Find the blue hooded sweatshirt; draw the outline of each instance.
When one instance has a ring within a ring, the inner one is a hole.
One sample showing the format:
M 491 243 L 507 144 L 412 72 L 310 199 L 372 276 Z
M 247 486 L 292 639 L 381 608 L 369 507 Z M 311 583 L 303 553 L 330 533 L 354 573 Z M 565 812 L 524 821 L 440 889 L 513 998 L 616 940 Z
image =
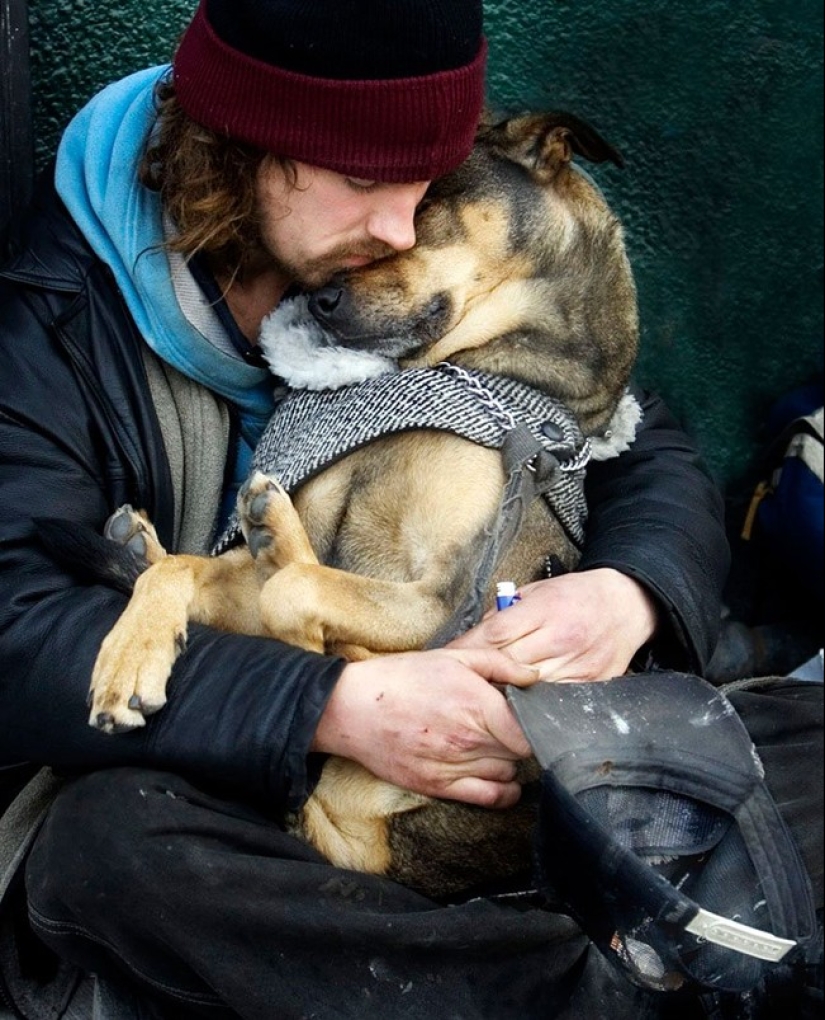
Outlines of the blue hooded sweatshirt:
M 266 369 L 252 366 L 231 351 L 231 346 L 216 347 L 183 315 L 175 293 L 168 258 L 162 247 L 164 238 L 160 196 L 139 183 L 138 172 L 143 146 L 155 120 L 154 89 L 169 67 L 155 67 L 132 75 L 103 89 L 72 119 L 57 152 L 56 183 L 58 193 L 96 254 L 110 267 L 139 330 L 149 347 L 172 367 L 226 399 L 236 413 L 240 434 L 231 489 L 245 477 L 252 451 L 274 407 L 274 380 Z

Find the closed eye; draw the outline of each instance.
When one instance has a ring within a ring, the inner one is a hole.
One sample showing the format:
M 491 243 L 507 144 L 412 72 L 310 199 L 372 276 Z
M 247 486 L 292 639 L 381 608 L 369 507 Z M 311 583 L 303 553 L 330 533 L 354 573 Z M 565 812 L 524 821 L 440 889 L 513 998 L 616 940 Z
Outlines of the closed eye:
M 362 179 L 350 177 L 346 177 L 345 180 L 348 187 L 360 193 L 369 193 L 376 190 L 379 185 L 378 182 Z

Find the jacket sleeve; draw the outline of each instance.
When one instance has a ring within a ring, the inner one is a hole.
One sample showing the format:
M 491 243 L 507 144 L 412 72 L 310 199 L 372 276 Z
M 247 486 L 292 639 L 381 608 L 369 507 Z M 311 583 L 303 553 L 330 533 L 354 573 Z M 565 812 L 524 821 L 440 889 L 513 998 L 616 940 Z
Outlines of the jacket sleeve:
M 69 358 L 71 313 L 83 295 L 64 299 L 58 313 L 39 291 L 0 283 L 0 693 L 0 767 L 31 761 L 68 772 L 128 764 L 171 770 L 260 797 L 276 807 L 295 806 L 307 795 L 309 748 L 321 712 L 344 664 L 341 660 L 314 655 L 272 640 L 224 634 L 205 627 L 192 628 L 188 649 L 174 668 L 168 705 L 139 730 L 110 737 L 88 726 L 87 690 L 99 644 L 125 606 L 125 597 L 105 587 L 81 584 L 61 569 L 39 544 L 33 518 L 54 517 L 98 528 L 119 503 L 142 497 L 152 509 L 152 491 L 163 479 L 148 479 L 135 483 L 136 464 L 141 464 L 141 422 L 133 422 L 131 441 L 122 424 L 135 409 L 100 401 L 93 385 L 100 371 L 85 352 Z M 105 354 L 110 368 L 117 352 Z
M 588 469 L 586 485 L 590 517 L 580 570 L 609 566 L 637 579 L 653 595 L 660 609 L 660 627 L 650 650 L 657 664 L 702 674 L 718 640 L 722 590 L 729 567 L 730 555 L 725 531 L 723 497 L 703 465 L 696 447 L 681 429 L 660 398 L 636 390 L 645 417 L 632 447 L 615 459 L 592 463 Z

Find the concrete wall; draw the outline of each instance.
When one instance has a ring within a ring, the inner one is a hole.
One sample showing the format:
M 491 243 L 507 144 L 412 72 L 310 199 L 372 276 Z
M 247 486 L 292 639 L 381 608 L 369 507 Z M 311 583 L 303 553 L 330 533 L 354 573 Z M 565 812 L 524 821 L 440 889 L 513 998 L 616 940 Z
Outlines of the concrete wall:
M 492 102 L 503 109 L 565 108 L 590 121 L 625 154 L 627 169 L 600 168 L 594 173 L 624 219 L 639 286 L 643 331 L 639 378 L 662 393 L 688 430 L 696 436 L 720 484 L 731 480 L 758 446 L 760 421 L 773 398 L 822 369 L 823 105 L 822 0 L 514 0 L 487 0 L 487 21 L 491 47 L 489 90 Z M 34 100 L 39 163 L 45 161 L 72 111 L 105 82 L 144 65 L 165 60 L 194 6 L 192 0 L 32 0 L 30 6 Z

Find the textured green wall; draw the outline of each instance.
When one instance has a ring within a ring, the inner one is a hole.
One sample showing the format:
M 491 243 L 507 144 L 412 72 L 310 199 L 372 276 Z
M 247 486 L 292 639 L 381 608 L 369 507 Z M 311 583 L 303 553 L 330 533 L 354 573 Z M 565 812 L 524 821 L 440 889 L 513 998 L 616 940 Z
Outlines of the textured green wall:
M 758 445 L 760 421 L 773 398 L 822 368 L 822 118 L 822 0 L 588 0 L 487 0 L 487 21 L 491 47 L 489 94 L 497 107 L 567 109 L 593 122 L 626 156 L 626 170 L 597 169 L 596 177 L 624 219 L 639 287 L 643 330 L 640 378 L 660 391 L 699 443 L 720 483 L 731 479 Z M 144 65 L 165 60 L 195 4 L 187 0 L 35 0 L 30 5 L 36 129 L 40 162 L 51 152 L 61 129 L 75 108 L 105 82 Z

